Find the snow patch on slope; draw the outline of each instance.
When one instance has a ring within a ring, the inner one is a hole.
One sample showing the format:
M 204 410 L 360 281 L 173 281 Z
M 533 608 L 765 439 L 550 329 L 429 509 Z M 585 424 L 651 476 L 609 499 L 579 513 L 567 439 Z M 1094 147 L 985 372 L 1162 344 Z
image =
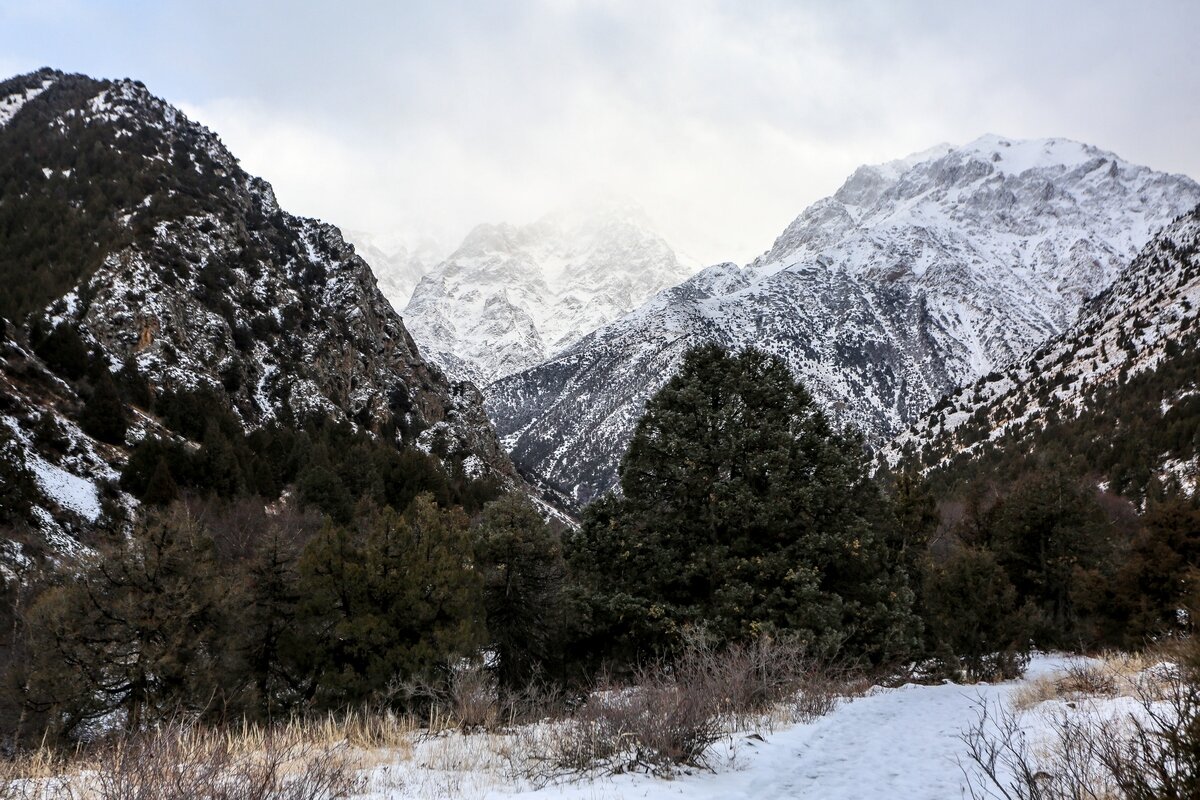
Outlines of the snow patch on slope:
M 0 127 L 6 125 L 26 103 L 32 100 L 55 83 L 55 79 L 45 79 L 40 87 L 30 88 L 0 98 Z

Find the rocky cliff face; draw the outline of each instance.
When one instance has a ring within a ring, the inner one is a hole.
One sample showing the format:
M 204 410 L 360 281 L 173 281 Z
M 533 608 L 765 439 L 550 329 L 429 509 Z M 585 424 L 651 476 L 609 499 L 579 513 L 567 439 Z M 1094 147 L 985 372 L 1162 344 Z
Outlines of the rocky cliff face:
M 0 241 L 3 310 L 42 329 L 65 326 L 77 330 L 86 345 L 102 351 L 114 371 L 131 364 L 156 390 L 208 387 L 221 394 L 249 428 L 274 420 L 300 422 L 311 416 L 342 420 L 398 439 L 398 444 L 437 448 L 473 471 L 513 475 L 483 410 L 480 394 L 471 384 L 455 383 L 423 358 L 395 311 L 379 291 L 371 270 L 333 226 L 284 213 L 266 182 L 245 173 L 217 136 L 132 81 L 103 81 L 46 70 L 0 84 L 0 225 L 8 232 Z M 25 443 L 33 442 L 17 414 L 4 419 Z M 118 464 L 120 451 L 98 448 Z
M 531 225 L 481 225 L 474 229 L 455 252 L 420 280 L 403 314 L 422 350 L 454 376 L 485 386 L 494 380 L 534 366 L 569 347 L 586 334 L 628 312 L 660 290 L 684 280 L 694 271 L 655 233 L 640 210 L 624 204 L 610 203 L 549 215 Z
M 1084 300 L 1108 287 L 1157 229 L 1200 201 L 1200 186 L 1188 178 L 1158 173 L 1091 146 L 1058 139 L 1022 141 L 986 136 L 963 147 L 942 146 L 903 160 L 857 170 L 836 194 L 808 207 L 760 258 L 743 268 L 728 264 L 711 267 L 534 368 L 499 381 L 488 387 L 488 409 L 515 461 L 585 502 L 614 485 L 616 467 L 647 398 L 665 381 L 688 346 L 714 341 L 732 348 L 754 345 L 783 357 L 837 420 L 859 427 L 877 444 L 897 433 L 942 396 L 1030 350 L 1072 324 Z
M 405 307 L 420 279 L 442 261 L 449 249 L 433 237 L 429 236 L 395 234 L 377 234 L 364 231 L 344 231 L 345 238 L 355 247 L 356 251 L 370 266 L 377 279 L 379 288 L 395 309 L 400 310 Z
M 1102 429 L 1115 421 L 1105 419 L 1106 406 L 1135 408 L 1145 419 L 1116 419 L 1115 427 L 1138 425 L 1164 428 L 1182 422 L 1182 435 L 1165 438 L 1160 451 L 1143 442 L 1136 462 L 1141 470 L 1179 480 L 1184 488 L 1195 492 L 1200 474 L 1195 453 L 1200 450 L 1195 424 L 1200 377 L 1194 368 L 1200 324 L 1200 210 L 1199 206 L 1164 228 L 1106 290 L 1088 302 L 1070 328 L 1038 346 L 1034 351 L 942 399 L 937 406 L 883 448 L 882 456 L 894 465 L 906 454 L 926 468 L 948 467 L 1002 447 L 1023 451 L 1049 427 L 1065 420 L 1090 420 L 1073 433 L 1086 441 L 1075 442 L 1081 451 L 1117 438 L 1122 431 Z

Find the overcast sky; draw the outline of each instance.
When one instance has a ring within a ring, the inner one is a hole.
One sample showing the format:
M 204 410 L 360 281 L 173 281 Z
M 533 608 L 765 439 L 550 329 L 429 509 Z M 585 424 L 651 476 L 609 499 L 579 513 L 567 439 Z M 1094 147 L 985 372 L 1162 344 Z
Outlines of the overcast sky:
M 701 262 L 746 261 L 758 253 L 809 203 L 832 192 L 858 164 L 889 160 L 943 141 L 961 144 L 989 131 L 1013 137 L 1063 136 L 1099 145 L 1135 162 L 1200 178 L 1200 2 L 966 2 L 803 2 L 672 0 L 492 0 L 488 2 L 289 2 L 0 0 L 0 68 L 9 75 L 47 65 L 102 77 L 134 77 L 217 132 L 249 171 L 271 180 L 284 207 L 352 229 L 458 238 L 477 221 L 524 221 L 596 193 L 639 201 L 672 244 Z

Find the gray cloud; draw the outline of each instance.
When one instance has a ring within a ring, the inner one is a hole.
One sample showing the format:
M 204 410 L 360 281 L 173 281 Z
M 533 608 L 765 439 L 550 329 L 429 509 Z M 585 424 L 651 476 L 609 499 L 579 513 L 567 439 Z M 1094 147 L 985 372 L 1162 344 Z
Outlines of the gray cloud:
M 954 2 L 672 2 L 668 0 L 519 0 L 512 2 L 13 3 L 0 5 L 0 26 L 13 32 L 0 62 L 9 72 L 48 64 L 110 77 L 134 76 L 218 131 L 248 168 L 272 181 L 286 207 L 352 228 L 430 230 L 452 238 L 484 219 L 524 221 L 554 207 L 602 190 L 638 199 L 676 245 L 702 261 L 748 260 L 809 202 L 832 191 L 859 163 L 888 160 L 942 141 L 963 142 L 989 131 L 1012 136 L 1066 136 L 1094 143 L 1157 168 L 1200 175 L 1200 73 L 1192 55 L 1200 8 L 1193 2 Z

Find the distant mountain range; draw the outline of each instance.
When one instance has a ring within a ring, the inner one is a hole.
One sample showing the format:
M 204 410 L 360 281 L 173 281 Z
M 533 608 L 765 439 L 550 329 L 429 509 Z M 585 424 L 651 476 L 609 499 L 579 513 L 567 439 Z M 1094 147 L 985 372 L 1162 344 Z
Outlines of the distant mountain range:
M 564 351 L 585 335 L 637 307 L 660 290 L 681 282 L 697 270 L 656 234 L 642 210 L 627 203 L 607 202 L 551 214 L 529 225 L 478 225 L 454 252 L 420 279 L 403 313 L 406 324 L 424 353 L 456 379 L 471 380 L 481 387 L 507 375 L 536 366 Z
M 553 214 L 529 225 L 480 225 L 447 257 L 428 241 L 356 234 L 349 245 L 337 228 L 280 210 L 269 184 L 244 172 L 216 135 L 132 81 L 104 81 L 45 69 L 0 83 L 0 187 L 0 460 L 18 456 L 35 471 L 46 503 L 37 511 L 48 530 L 69 531 L 71 520 L 94 520 L 102 502 L 127 502 L 112 484 L 136 442 L 150 435 L 179 438 L 150 407 L 135 404 L 125 441 L 97 441 L 80 426 L 80 410 L 105 382 L 95 364 L 160 394 L 202 388 L 217 395 L 245 428 L 321 418 L 395 439 L 396 446 L 436 453 L 455 474 L 527 481 L 583 504 L 610 489 L 645 400 L 670 377 L 686 349 L 704 342 L 758 347 L 781 356 L 837 421 L 857 427 L 893 461 L 904 456 L 944 468 L 1051 429 L 1062 418 L 1095 410 L 1146 375 L 1168 376 L 1136 394 L 1169 415 L 1193 402 L 1190 374 L 1200 290 L 1196 288 L 1197 182 L 1138 166 L 1090 145 L 1059 139 L 1021 141 L 988 135 L 962 147 L 943 145 L 899 161 L 858 168 L 835 194 L 810 206 L 753 263 L 696 269 L 666 243 L 638 208 L 621 202 Z M 1162 451 L 1138 456 L 1156 471 L 1195 480 L 1195 452 L 1145 434 Z M 1128 469 L 1115 467 L 1109 480 L 1126 481 Z M 388 278 L 377 284 L 371 262 Z
M 836 420 L 856 426 L 878 445 L 901 431 L 943 395 L 1021 356 L 1073 324 L 1085 300 L 1112 284 L 1156 230 L 1200 202 L 1200 185 L 1187 177 L 1156 172 L 1089 145 L 1061 139 L 1022 141 L 987 135 L 960 148 L 944 145 L 899 161 L 859 168 L 835 194 L 808 207 L 761 257 L 743 268 L 729 263 L 708 268 L 535 366 L 486 387 L 488 411 L 516 463 L 584 503 L 615 485 L 617 466 L 647 398 L 668 379 L 685 350 L 704 341 L 735 348 L 753 345 L 782 356 Z

